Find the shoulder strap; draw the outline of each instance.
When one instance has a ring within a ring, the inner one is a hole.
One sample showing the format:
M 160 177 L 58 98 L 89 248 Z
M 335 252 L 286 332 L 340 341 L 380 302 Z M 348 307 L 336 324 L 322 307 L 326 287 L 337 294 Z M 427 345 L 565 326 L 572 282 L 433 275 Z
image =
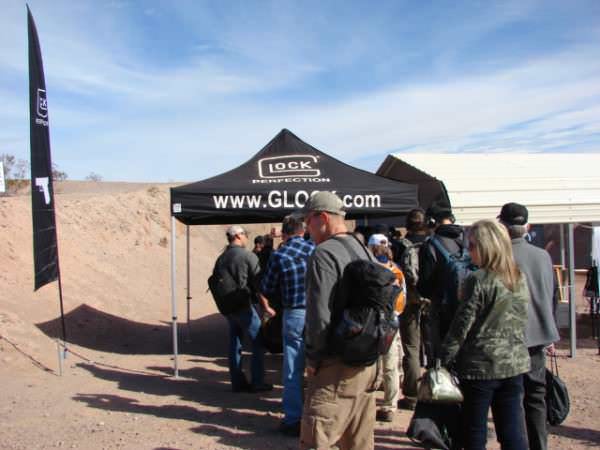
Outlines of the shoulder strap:
M 450 252 L 446 249 L 439 239 L 434 234 L 430 239 L 431 244 L 435 247 L 440 254 L 441 254 L 445 261 L 449 261 L 451 257 L 451 256 Z
M 353 260 L 359 259 L 361 257 L 357 253 L 352 247 L 349 243 L 347 239 L 342 238 L 337 235 L 330 237 L 341 243 L 348 252 Z M 354 234 L 350 233 L 343 233 L 350 236 L 359 243 L 359 244 L 364 251 L 368 259 L 372 261 L 371 255 L 367 248 Z
M 437 236 L 434 235 L 430 237 L 430 241 L 433 245 L 440 253 L 446 261 L 450 261 L 452 255 L 445 247 L 441 241 Z M 460 257 L 464 256 L 465 252 L 465 247 L 464 242 L 459 245 L 459 251 L 457 252 Z

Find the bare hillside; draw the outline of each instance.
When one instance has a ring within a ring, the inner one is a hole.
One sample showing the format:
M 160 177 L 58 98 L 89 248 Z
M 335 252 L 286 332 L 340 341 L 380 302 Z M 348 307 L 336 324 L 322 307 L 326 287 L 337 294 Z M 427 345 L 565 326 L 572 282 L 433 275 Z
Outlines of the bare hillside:
M 93 311 L 96 316 L 105 315 L 150 325 L 163 324 L 171 319 L 169 185 L 126 183 L 64 182 L 57 185 L 56 206 L 60 261 L 68 336 L 77 336 L 92 326 L 89 318 L 81 318 Z M 2 316 L 0 332 L 9 336 L 16 334 L 31 337 L 25 341 L 35 346 L 46 344 L 35 325 L 53 321 L 58 315 L 58 284 L 53 282 L 34 294 L 32 251 L 30 197 L 23 195 L 0 198 L 0 226 L 5 237 L 0 244 L 1 263 L 7 270 L 0 272 L 0 281 L 6 288 L 1 290 Z M 195 318 L 216 312 L 212 301 L 206 294 L 206 280 L 215 258 L 223 247 L 225 226 L 191 227 L 191 317 Z M 185 270 L 185 226 L 177 224 L 178 320 L 187 320 Z M 112 333 L 109 320 L 103 330 L 100 322 L 90 331 Z M 42 328 L 51 335 L 58 335 L 55 321 Z M 249 226 L 258 232 L 265 232 L 269 226 Z M 100 338 L 89 336 L 88 340 Z

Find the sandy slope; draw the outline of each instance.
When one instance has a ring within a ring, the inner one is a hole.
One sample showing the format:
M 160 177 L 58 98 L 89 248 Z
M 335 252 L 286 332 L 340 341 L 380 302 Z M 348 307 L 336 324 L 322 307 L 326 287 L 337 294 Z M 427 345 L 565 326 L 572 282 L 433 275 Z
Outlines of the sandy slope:
M 191 264 L 191 325 L 186 327 L 184 226 L 178 226 L 178 284 L 180 332 L 180 380 L 173 379 L 171 357 L 168 186 L 130 183 L 67 182 L 57 186 L 57 210 L 60 256 L 69 346 L 73 352 L 66 359 L 63 377 L 58 376 L 57 349 L 53 338 L 60 334 L 57 283 L 50 284 L 33 294 L 30 197 L 0 197 L 0 265 L 0 376 L 0 449 L 62 448 L 151 448 L 155 449 L 296 448 L 297 443 L 274 432 L 280 417 L 280 385 L 269 395 L 235 395 L 229 392 L 226 355 L 226 325 L 206 293 L 206 278 L 215 258 L 224 244 L 224 226 L 192 227 Z M 584 448 L 600 445 L 600 385 L 596 379 L 600 363 L 593 341 L 583 338 L 578 359 L 561 358 L 561 373 L 570 385 L 574 411 L 564 425 L 553 430 L 551 449 Z M 402 411 L 393 424 L 377 427 L 377 448 L 412 448 L 403 432 L 411 415 Z M 279 382 L 280 356 L 268 356 L 268 379 Z M 270 225 L 251 225 L 251 233 L 266 232 Z

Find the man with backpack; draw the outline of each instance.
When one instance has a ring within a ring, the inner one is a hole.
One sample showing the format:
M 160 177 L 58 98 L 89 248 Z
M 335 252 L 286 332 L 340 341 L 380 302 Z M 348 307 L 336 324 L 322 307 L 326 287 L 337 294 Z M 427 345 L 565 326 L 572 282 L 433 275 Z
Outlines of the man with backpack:
M 406 306 L 400 322 L 400 333 L 403 350 L 402 366 L 404 375 L 402 389 L 404 397 L 397 402 L 400 409 L 414 410 L 416 406 L 418 381 L 421 374 L 420 354 L 421 340 L 420 318 L 424 300 L 417 290 L 417 283 L 419 279 L 419 251 L 428 236 L 427 227 L 425 221 L 425 211 L 417 207 L 409 212 L 406 219 L 406 226 L 407 232 L 404 238 L 398 241 L 398 263 L 404 275 L 407 291 L 407 299 Z
M 525 274 L 531 298 L 528 305 L 527 322 L 525 337 L 531 361 L 531 370 L 523 375 L 524 395 L 523 401 L 529 446 L 533 450 L 547 450 L 546 404 L 545 400 L 546 390 L 546 359 L 545 355 L 546 347 L 559 340 L 559 335 L 553 315 L 553 303 L 555 291 L 554 274 L 551 257 L 548 252 L 529 243 L 524 239 L 529 229 L 527 207 L 517 203 L 506 203 L 502 208 L 498 219 L 506 227 L 511 238 L 514 258 L 520 270 Z
M 260 268 L 257 256 L 245 248 L 248 242 L 247 232 L 240 225 L 233 225 L 227 229 L 226 233 L 228 244 L 223 253 L 218 257 L 213 270 L 213 274 L 209 280 L 209 286 L 220 312 L 225 315 L 229 324 L 230 337 L 229 352 L 229 370 L 233 392 L 262 392 L 272 390 L 273 386 L 264 382 L 264 351 L 260 334 L 261 321 L 252 304 L 257 291 Z M 242 369 L 242 340 L 245 334 L 252 340 L 251 385 L 247 380 Z
M 419 251 L 419 275 L 417 283 L 417 289 L 420 295 L 431 300 L 431 304 L 426 326 L 430 336 L 433 355 L 428 355 L 428 366 L 431 366 L 439 355 L 441 343 L 449 329 L 460 298 L 462 285 L 472 268 L 469 255 L 463 234 L 463 228 L 455 224 L 455 219 L 450 206 L 443 201 L 430 206 L 426 213 L 428 224 L 433 229 L 433 233 L 421 247 Z
M 306 282 L 306 299 L 307 303 L 305 339 L 307 387 L 301 426 L 300 448 L 305 450 L 313 448 L 328 449 L 337 446 L 341 450 L 370 450 L 374 449 L 375 395 L 378 375 L 377 364 L 353 366 L 343 363 L 340 354 L 336 353 L 331 342 L 335 322 L 338 293 L 345 269 L 354 259 L 366 260 L 371 259 L 367 249 L 356 238 L 349 234 L 344 221 L 345 213 L 342 200 L 332 192 L 322 191 L 311 195 L 303 209 L 305 223 L 310 234 L 317 246 L 309 261 Z M 379 267 L 393 279 L 393 273 Z

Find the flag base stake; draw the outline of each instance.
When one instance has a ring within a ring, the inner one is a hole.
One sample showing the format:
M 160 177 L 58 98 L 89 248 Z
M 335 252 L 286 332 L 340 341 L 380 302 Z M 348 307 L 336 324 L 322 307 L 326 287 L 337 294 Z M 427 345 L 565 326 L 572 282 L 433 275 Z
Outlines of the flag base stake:
M 57 349 L 58 360 L 59 372 L 59 376 L 63 376 L 63 363 L 67 356 L 67 349 L 64 345 L 60 340 L 61 339 L 56 339 Z

